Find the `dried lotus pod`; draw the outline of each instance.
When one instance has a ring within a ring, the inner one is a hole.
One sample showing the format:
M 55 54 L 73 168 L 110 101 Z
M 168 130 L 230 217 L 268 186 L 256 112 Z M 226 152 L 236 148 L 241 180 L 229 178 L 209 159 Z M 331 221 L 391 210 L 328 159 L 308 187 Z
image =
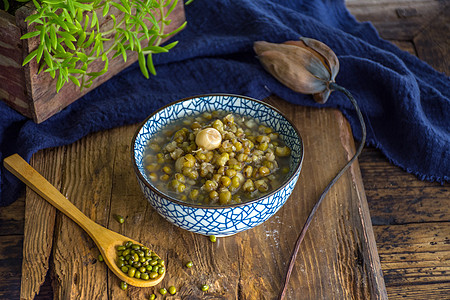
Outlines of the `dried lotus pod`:
M 310 38 L 300 38 L 300 41 L 288 41 L 280 44 L 261 41 L 254 42 L 254 50 L 265 69 L 284 85 L 297 92 L 305 94 L 312 94 L 315 100 L 320 103 L 326 102 L 332 90 L 330 84 L 335 82 L 335 78 L 339 70 L 339 62 L 336 55 L 328 46 L 321 42 Z
M 286 293 L 289 280 L 301 243 L 313 219 L 315 213 L 330 189 L 357 158 L 360 154 L 364 146 L 366 137 L 366 129 L 363 116 L 356 101 L 349 91 L 335 83 L 336 76 L 339 71 L 339 62 L 335 54 L 328 46 L 321 42 L 310 38 L 300 38 L 300 41 L 288 41 L 281 44 L 271 43 L 263 41 L 258 41 L 254 43 L 254 49 L 265 69 L 284 85 L 297 92 L 305 94 L 312 94 L 316 102 L 325 103 L 333 90 L 339 91 L 345 94 L 354 106 L 361 125 L 361 129 L 362 135 L 360 144 L 354 155 L 329 183 L 320 196 L 310 213 L 296 241 L 288 266 L 282 287 L 277 299 L 283 299 Z

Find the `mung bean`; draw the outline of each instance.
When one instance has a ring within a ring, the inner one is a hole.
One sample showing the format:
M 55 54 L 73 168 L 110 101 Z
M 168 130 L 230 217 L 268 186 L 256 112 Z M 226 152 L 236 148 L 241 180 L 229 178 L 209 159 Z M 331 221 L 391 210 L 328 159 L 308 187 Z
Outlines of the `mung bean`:
M 291 150 L 284 142 L 280 135 L 267 125 L 261 124 L 253 118 L 221 111 L 215 111 L 187 117 L 169 125 L 153 137 L 148 144 L 144 157 L 144 162 L 150 182 L 155 183 L 161 191 L 181 200 L 195 203 L 213 205 L 225 205 L 244 202 L 263 196 L 282 184 L 289 173 L 289 165 Z M 220 145 L 215 149 L 195 144 L 199 133 L 206 134 L 204 129 L 211 129 L 221 136 Z M 257 181 L 268 176 L 271 180 L 262 182 Z

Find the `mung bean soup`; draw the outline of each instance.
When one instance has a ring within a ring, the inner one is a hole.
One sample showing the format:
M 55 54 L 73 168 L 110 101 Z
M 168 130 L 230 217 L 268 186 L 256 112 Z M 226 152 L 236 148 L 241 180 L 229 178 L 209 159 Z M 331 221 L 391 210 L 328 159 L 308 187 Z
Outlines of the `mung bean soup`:
M 288 176 L 291 149 L 285 145 L 278 133 L 251 117 L 223 111 L 213 111 L 185 117 L 167 125 L 148 142 L 144 156 L 144 163 L 148 178 L 158 190 L 176 199 L 190 203 L 208 205 L 225 205 L 245 202 L 258 198 L 267 194 L 281 186 Z

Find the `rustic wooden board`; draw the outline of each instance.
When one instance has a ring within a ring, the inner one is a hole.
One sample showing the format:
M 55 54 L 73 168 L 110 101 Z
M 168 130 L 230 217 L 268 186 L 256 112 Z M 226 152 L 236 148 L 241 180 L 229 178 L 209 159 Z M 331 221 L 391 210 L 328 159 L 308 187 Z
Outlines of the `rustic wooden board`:
M 346 0 L 346 6 L 359 21 L 371 21 L 380 33 L 382 38 L 392 40 L 411 40 L 421 31 L 426 24 L 434 20 L 450 2 L 447 0 Z
M 450 210 L 448 205 L 450 197 L 450 183 L 441 184 L 419 181 L 416 177 L 393 165 L 378 151 L 367 147 L 360 159 L 366 194 L 368 199 L 376 239 L 389 299 L 448 299 L 450 294 L 450 258 L 450 250 L 448 238 L 450 234 Z M 437 70 L 450 76 L 450 66 L 448 59 L 450 52 L 450 42 L 448 36 L 448 24 L 450 24 L 450 1 L 418 0 L 396 0 L 392 1 L 378 0 L 346 0 L 347 4 L 352 13 L 361 21 L 371 20 L 383 38 L 390 37 L 396 45 L 427 62 Z M 388 12 L 395 9 L 412 14 L 401 17 Z
M 78 207 L 90 217 L 113 230 L 150 245 L 165 259 L 168 267 L 166 278 L 158 287 L 176 285 L 179 297 L 189 296 L 210 299 L 272 299 L 278 294 L 292 248 L 310 209 L 327 183 L 354 152 L 354 143 L 348 124 L 337 110 L 323 110 L 294 106 L 278 98 L 272 98 L 267 101 L 281 110 L 298 126 L 304 139 L 305 149 L 304 166 L 298 183 L 291 197 L 275 216 L 257 228 L 211 243 L 208 238 L 182 230 L 168 223 L 154 211 L 141 194 L 130 163 L 129 153 L 131 138 L 138 125 L 127 126 L 93 134 L 69 146 L 37 153 L 33 158 L 32 165 L 53 183 Z M 358 164 L 356 163 L 329 193 L 318 213 L 300 249 L 287 294 L 289 299 L 327 299 L 336 298 L 383 299 L 387 297 Z M 41 266 L 47 258 L 53 285 L 54 299 L 84 298 L 145 299 L 155 288 L 130 288 L 125 292 L 118 287 L 119 281 L 103 264 L 97 261 L 98 250 L 88 236 L 68 218 L 57 212 L 56 220 L 49 212 L 35 205 L 42 199 L 27 197 L 27 217 L 25 221 L 24 255 L 39 257 L 39 263 L 33 265 L 39 269 L 39 282 L 33 283 L 22 279 L 21 299 L 31 299 L 41 284 L 47 268 Z M 34 273 L 28 260 L 24 256 L 23 274 Z M 44 236 L 36 231 L 54 226 L 54 234 Z M 112 218 L 118 212 L 127 220 L 121 225 Z M 212 286 L 207 293 L 201 292 L 200 286 L 206 283 Z M 189 259 L 195 263 L 193 269 L 186 269 L 184 265 Z M 48 243 L 52 245 L 52 254 L 42 251 Z M 29 220 L 30 215 L 36 216 L 33 221 Z M 28 212 L 28 207 L 33 207 L 33 212 Z

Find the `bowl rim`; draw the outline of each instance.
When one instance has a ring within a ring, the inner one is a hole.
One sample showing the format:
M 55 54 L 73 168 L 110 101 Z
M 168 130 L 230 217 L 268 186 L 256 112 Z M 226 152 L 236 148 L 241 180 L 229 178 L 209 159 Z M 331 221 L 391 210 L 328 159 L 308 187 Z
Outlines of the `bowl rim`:
M 248 205 L 262 200 L 268 198 L 283 189 L 290 183 L 295 176 L 299 175 L 302 167 L 304 156 L 304 148 L 303 139 L 299 131 L 292 121 L 288 118 L 279 110 L 273 106 L 257 99 L 242 95 L 227 93 L 212 93 L 208 94 L 203 94 L 191 96 L 174 101 L 156 110 L 151 114 L 139 125 L 134 134 L 131 143 L 131 158 L 134 170 L 140 181 L 144 183 L 146 187 L 147 187 L 161 197 L 169 201 L 177 204 L 183 206 L 200 209 L 212 209 L 217 210 L 235 208 Z M 256 102 L 273 110 L 282 116 L 290 125 L 295 131 L 299 138 L 302 150 L 300 160 L 294 172 L 287 178 L 285 182 L 276 189 L 263 196 L 246 202 L 223 205 L 205 205 L 186 202 L 175 198 L 160 191 L 149 183 L 141 173 L 137 165 L 134 153 L 134 148 L 137 136 L 147 121 L 158 113 L 175 104 L 197 98 L 208 97 L 212 96 L 238 97 L 250 101 Z

